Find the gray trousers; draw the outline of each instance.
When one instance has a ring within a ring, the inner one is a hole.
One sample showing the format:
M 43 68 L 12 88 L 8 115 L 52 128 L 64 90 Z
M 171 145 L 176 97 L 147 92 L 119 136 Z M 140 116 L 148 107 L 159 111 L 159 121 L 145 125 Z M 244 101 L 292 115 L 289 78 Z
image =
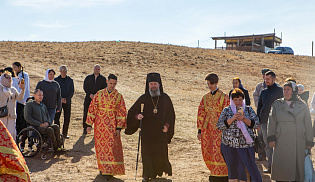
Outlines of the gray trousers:
M 267 141 L 267 123 L 264 123 L 260 125 L 260 129 L 262 133 L 264 142 L 266 146 L 265 151 L 266 149 L 266 154 L 268 162 L 268 167 L 271 167 L 272 163 L 273 148 L 271 148 L 269 147 L 269 143 Z

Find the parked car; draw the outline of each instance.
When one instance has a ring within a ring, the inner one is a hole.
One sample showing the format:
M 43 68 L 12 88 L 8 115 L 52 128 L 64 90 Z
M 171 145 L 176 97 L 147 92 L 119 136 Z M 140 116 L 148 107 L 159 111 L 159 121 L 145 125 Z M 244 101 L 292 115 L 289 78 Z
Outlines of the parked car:
M 294 55 L 294 52 L 292 48 L 288 47 L 283 47 L 279 46 L 275 48 L 272 50 L 270 50 L 266 53 L 281 54 L 290 54 Z

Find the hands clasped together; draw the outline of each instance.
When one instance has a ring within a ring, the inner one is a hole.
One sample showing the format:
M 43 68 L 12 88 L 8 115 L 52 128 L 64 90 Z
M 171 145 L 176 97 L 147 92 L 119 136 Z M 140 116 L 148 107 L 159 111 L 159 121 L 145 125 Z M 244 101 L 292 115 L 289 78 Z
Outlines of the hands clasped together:
M 145 117 L 141 114 L 137 114 L 139 115 L 136 115 L 136 119 L 140 120 L 144 118 Z M 168 128 L 165 124 L 164 127 L 162 131 L 165 133 L 168 131 Z

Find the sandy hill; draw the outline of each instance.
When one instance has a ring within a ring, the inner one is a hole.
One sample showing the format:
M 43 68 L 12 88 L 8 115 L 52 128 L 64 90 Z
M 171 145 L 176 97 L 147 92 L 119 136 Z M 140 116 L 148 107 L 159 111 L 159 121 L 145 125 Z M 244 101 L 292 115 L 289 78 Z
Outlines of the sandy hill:
M 119 82 L 117 88 L 123 95 L 128 109 L 133 103 L 144 91 L 146 74 L 150 72 L 159 72 L 162 76 L 162 80 L 165 92 L 169 94 L 175 107 L 177 119 L 174 139 L 169 146 L 170 160 L 173 167 L 173 177 L 162 176 L 173 181 L 207 181 L 209 173 L 202 159 L 200 143 L 196 138 L 197 131 L 195 122 L 196 122 L 197 109 L 202 96 L 208 92 L 204 79 L 206 75 L 212 72 L 216 73 L 220 76 L 219 86 L 224 92 L 228 92 L 232 87 L 232 77 L 240 77 L 245 88 L 249 90 L 253 106 L 252 94 L 257 83 L 262 81 L 260 70 L 264 68 L 269 68 L 275 71 L 277 75 L 277 82 L 282 85 L 286 77 L 294 77 L 300 83 L 304 85 L 306 90 L 310 90 L 312 96 L 315 90 L 313 86 L 315 73 L 312 69 L 315 59 L 306 56 L 274 55 L 259 53 L 192 48 L 170 45 L 135 42 L 117 42 L 113 41 L 99 42 L 13 42 L 1 41 L 0 46 L 0 67 L 11 66 L 14 61 L 21 61 L 26 71 L 30 74 L 32 91 L 38 82 L 43 79 L 46 69 L 52 68 L 58 71 L 61 65 L 67 65 L 69 69 L 68 73 L 75 81 L 75 94 L 73 100 L 71 121 L 69 133 L 70 137 L 65 146 L 70 151 L 63 155 L 59 155 L 52 159 L 45 161 L 36 158 L 26 159 L 31 172 L 32 181 L 83 181 L 102 181 L 97 168 L 94 146 L 93 135 L 82 136 L 82 120 L 84 92 L 83 87 L 84 78 L 91 73 L 95 64 L 102 65 L 101 73 L 106 76 L 110 73 L 116 74 Z M 111 181 L 134 181 L 137 135 L 127 136 L 122 134 L 126 167 L 126 175 L 118 177 Z M 258 165 L 260 169 L 264 169 L 267 164 L 261 161 Z M 140 182 L 142 169 L 140 164 L 137 178 Z M 270 181 L 270 177 L 266 174 L 263 181 Z M 163 178 L 156 181 L 168 181 Z

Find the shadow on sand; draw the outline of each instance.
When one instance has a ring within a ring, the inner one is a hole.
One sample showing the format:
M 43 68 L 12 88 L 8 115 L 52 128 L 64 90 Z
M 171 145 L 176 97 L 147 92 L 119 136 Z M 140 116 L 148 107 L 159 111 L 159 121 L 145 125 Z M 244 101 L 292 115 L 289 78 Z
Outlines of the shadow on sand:
M 172 180 L 171 179 L 161 178 L 157 178 L 152 181 L 154 182 L 172 182 Z
M 39 154 L 33 157 L 31 157 L 25 158 L 25 160 L 29 169 L 30 172 L 39 172 L 47 169 L 51 167 L 52 165 L 61 161 L 63 161 L 66 159 L 60 159 L 60 154 L 56 154 L 51 158 L 46 159 L 48 160 L 42 160 L 41 157 L 41 153 L 39 153 Z
M 76 142 L 73 146 L 73 148 L 69 150 L 71 151 L 67 153 L 69 155 L 67 156 L 73 157 L 71 161 L 72 163 L 76 163 L 80 161 L 83 156 L 89 156 L 95 154 L 95 152 L 91 150 L 93 149 L 95 144 L 94 140 L 94 136 L 90 135 L 91 136 L 93 137 L 91 141 L 87 144 L 84 143 L 84 140 L 87 138 L 86 135 L 82 135 Z M 89 136 L 88 138 L 90 138 Z
M 94 178 L 93 182 L 101 182 L 106 181 L 104 177 L 105 176 L 103 176 L 99 174 L 100 175 L 97 175 L 95 179 Z M 154 182 L 172 182 L 172 180 L 171 179 L 161 178 L 157 178 L 151 181 Z M 124 182 L 124 180 L 114 177 L 108 182 Z M 138 177 L 136 181 L 140 181 L 141 179 L 139 178 L 138 180 Z M 128 181 L 130 181 L 129 179 Z
M 96 178 L 92 181 L 95 182 L 102 182 L 106 181 L 104 177 L 105 176 L 103 176 L 100 174 L 96 176 Z M 118 178 L 114 177 L 109 181 L 112 182 L 124 182 L 124 181 Z
M 82 135 L 77 141 L 74 145 L 73 148 L 67 151 L 57 152 L 59 153 L 54 153 L 54 156 L 51 156 L 44 160 L 41 159 L 41 153 L 37 154 L 36 156 L 32 157 L 25 158 L 25 160 L 28 166 L 30 172 L 36 172 L 43 171 L 49 168 L 54 164 L 66 160 L 59 157 L 63 155 L 73 157 L 71 161 L 72 163 L 76 163 L 80 161 L 83 156 L 89 156 L 94 154 L 96 153 L 91 150 L 94 148 L 95 141 L 94 143 L 94 136 L 92 139 L 89 143 L 85 145 L 84 141 L 86 137 L 85 135 Z

